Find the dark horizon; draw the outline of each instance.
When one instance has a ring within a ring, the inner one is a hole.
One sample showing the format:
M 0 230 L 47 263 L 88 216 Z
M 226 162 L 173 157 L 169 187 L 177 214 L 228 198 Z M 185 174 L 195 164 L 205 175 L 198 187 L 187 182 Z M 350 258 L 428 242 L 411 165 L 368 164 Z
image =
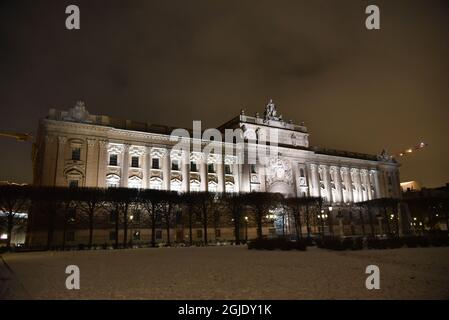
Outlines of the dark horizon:
M 311 135 L 311 145 L 321 147 L 378 155 L 385 147 L 392 155 L 425 140 L 428 147 L 401 160 L 401 181 L 417 180 L 425 187 L 439 187 L 449 182 L 449 152 L 447 140 L 449 112 L 448 71 L 449 42 L 447 38 L 449 5 L 443 1 L 420 2 L 416 1 L 375 1 L 381 11 L 381 30 L 366 31 L 364 9 L 370 1 L 344 1 L 337 3 L 327 1 L 233 2 L 211 2 L 198 0 L 190 4 L 182 1 L 135 1 L 128 3 L 117 1 L 20 1 L 3 1 L 0 5 L 0 67 L 1 109 L 0 130 L 35 133 L 39 119 L 46 116 L 49 108 L 68 109 L 78 100 L 85 101 L 89 113 L 172 126 L 191 127 L 192 120 L 202 120 L 205 127 L 217 127 L 239 114 L 242 107 L 248 115 L 262 114 L 267 102 L 271 97 L 286 120 L 291 119 L 297 123 L 304 121 Z M 0 180 L 32 182 L 31 143 L 0 137 L 0 148 L 4 151 L 0 160 Z M 81 13 L 81 30 L 73 31 L 65 30 L 65 7 L 70 4 L 79 5 Z

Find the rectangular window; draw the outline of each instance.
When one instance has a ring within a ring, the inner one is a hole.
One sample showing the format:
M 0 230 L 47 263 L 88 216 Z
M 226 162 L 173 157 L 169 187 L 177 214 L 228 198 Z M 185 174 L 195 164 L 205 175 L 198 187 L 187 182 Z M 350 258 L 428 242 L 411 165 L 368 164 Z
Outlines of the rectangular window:
M 179 170 L 179 161 L 177 160 L 172 160 L 172 164 L 171 169 L 177 171 Z
M 137 167 L 139 167 L 139 157 L 135 156 L 134 155 L 131 159 L 131 167 L 139 168 Z
M 215 173 L 215 167 L 213 163 L 209 163 L 208 166 L 208 172 L 211 173 Z
M 216 229 L 215 232 L 215 237 L 217 238 L 221 237 L 221 230 L 220 229 Z
M 197 237 L 197 238 L 201 239 L 203 237 L 203 233 L 202 230 L 198 230 L 196 231 Z
M 73 231 L 68 231 L 66 234 L 66 241 L 75 241 L 75 232 Z
M 159 162 L 159 158 L 153 158 L 152 161 L 152 168 L 155 169 L 159 169 L 160 167 Z
M 78 161 L 80 160 L 80 156 L 81 150 L 80 148 L 73 148 L 72 151 L 72 160 Z
M 117 166 L 118 163 L 117 158 L 118 160 L 117 154 L 110 154 L 109 159 L 109 165 L 112 166 Z
M 156 230 L 156 236 L 155 234 L 156 239 L 161 240 L 162 238 L 162 231 L 160 230 Z
M 69 182 L 69 186 L 70 188 L 74 188 L 78 187 L 78 180 L 70 180 Z
M 133 234 L 133 240 L 135 241 L 139 241 L 140 239 L 140 231 L 134 231 Z
M 303 168 L 300 168 L 300 177 L 305 177 L 305 173 Z
M 114 231 L 110 231 L 109 234 L 109 240 L 111 241 L 115 241 L 116 239 L 116 232 Z
M 227 164 L 225 166 L 225 174 L 232 174 L 232 172 L 231 165 Z
M 251 164 L 251 173 L 257 173 L 257 169 L 255 164 Z
M 195 172 L 199 171 L 197 169 L 197 165 L 195 161 L 191 161 L 190 166 L 190 170 L 191 172 Z

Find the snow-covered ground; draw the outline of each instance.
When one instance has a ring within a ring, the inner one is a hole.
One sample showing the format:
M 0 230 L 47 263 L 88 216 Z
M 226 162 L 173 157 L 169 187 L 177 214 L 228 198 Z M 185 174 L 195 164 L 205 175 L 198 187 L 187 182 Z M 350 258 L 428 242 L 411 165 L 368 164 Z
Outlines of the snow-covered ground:
M 365 299 L 397 298 L 401 299 L 428 298 L 449 299 L 449 248 L 425 248 L 336 252 L 313 248 L 305 252 L 293 251 L 263 251 L 247 250 L 245 246 L 229 247 L 200 247 L 60 252 L 46 252 L 5 254 L 0 262 L 0 294 L 2 298 L 63 299 L 79 298 L 84 299 Z M 378 265 L 380 269 L 380 290 L 367 290 L 365 286 L 365 267 L 372 264 Z M 80 290 L 69 291 L 65 287 L 65 269 L 67 265 L 77 265 L 80 269 Z

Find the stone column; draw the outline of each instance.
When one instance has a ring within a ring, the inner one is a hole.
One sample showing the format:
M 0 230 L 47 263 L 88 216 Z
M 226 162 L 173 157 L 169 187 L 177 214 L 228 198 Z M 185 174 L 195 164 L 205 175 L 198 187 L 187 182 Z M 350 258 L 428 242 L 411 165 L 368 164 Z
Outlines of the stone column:
M 146 170 L 145 172 L 144 170 L 144 174 L 143 178 L 146 182 L 146 188 L 150 188 L 151 169 L 152 165 L 151 154 L 151 146 L 146 146 L 145 149 L 145 153 L 144 157 L 146 158 Z M 146 174 L 145 173 L 146 172 Z
M 122 167 L 121 182 L 121 187 L 128 187 L 129 171 L 129 144 L 124 144 L 123 152 L 122 157 Z
M 59 136 L 58 139 L 57 156 L 56 160 L 55 173 L 54 178 L 55 176 L 54 185 L 55 186 L 67 186 L 63 175 L 65 160 L 65 150 L 67 139 L 65 136 Z
M 170 190 L 171 170 L 171 166 L 170 168 L 171 163 L 170 158 L 170 150 L 167 148 L 163 157 L 163 166 L 163 189 L 166 190 Z
M 141 163 L 139 163 L 140 168 L 141 166 L 142 174 L 142 183 L 141 188 L 148 188 L 148 182 L 147 178 L 148 174 L 147 155 L 148 152 L 146 147 L 143 147 L 141 156 L 140 157 Z
M 323 176 L 327 194 L 329 204 L 330 203 L 332 203 L 334 201 L 332 191 L 330 179 L 330 170 L 328 165 L 324 165 L 322 166 L 323 170 Z
M 199 162 L 200 182 L 200 190 L 203 191 L 207 191 L 208 189 L 208 181 L 207 166 L 207 162 L 204 156 L 204 154 L 202 154 Z
M 311 170 L 313 185 L 313 196 L 318 197 L 320 196 L 320 185 L 319 181 L 318 168 L 316 164 L 311 164 L 310 166 Z
M 346 169 L 345 171 L 346 181 L 347 193 L 349 202 L 354 202 L 353 188 L 352 181 L 351 173 L 351 169 L 347 168 L 344 169 Z
M 382 196 L 380 184 L 379 179 L 379 174 L 378 170 L 373 171 L 375 187 L 375 198 L 381 198 Z
M 108 142 L 107 140 L 99 140 L 99 147 L 97 165 L 97 186 L 102 188 L 106 187 L 106 169 L 108 162 L 107 156 L 108 156 L 107 148 Z
M 234 179 L 234 186 L 235 192 L 240 192 L 240 167 L 242 166 L 236 163 L 232 163 L 231 166 L 233 166 L 232 171 Z
M 341 176 L 340 169 L 339 167 L 334 167 L 334 180 L 338 196 L 339 199 L 337 201 L 341 203 L 343 203 L 343 193 Z
M 250 184 L 250 165 L 245 163 L 243 163 L 240 167 L 242 171 L 241 174 L 240 181 L 241 191 L 245 192 L 249 192 L 251 191 Z
M 224 166 L 223 157 L 221 156 L 219 156 L 217 160 L 216 167 L 217 165 L 217 178 L 218 184 L 217 191 L 220 192 L 224 192 L 225 190 L 225 185 Z
M 183 151 L 182 153 L 180 167 L 181 165 L 182 175 L 182 191 L 184 192 L 188 192 L 190 188 L 190 156 L 188 152 Z
M 95 187 L 97 183 L 98 177 L 98 169 L 97 171 L 98 166 L 97 162 L 99 157 L 95 154 L 99 151 L 96 147 L 97 143 L 96 139 L 92 139 L 88 138 L 87 140 L 86 159 L 85 175 L 85 179 L 84 183 L 86 187 Z

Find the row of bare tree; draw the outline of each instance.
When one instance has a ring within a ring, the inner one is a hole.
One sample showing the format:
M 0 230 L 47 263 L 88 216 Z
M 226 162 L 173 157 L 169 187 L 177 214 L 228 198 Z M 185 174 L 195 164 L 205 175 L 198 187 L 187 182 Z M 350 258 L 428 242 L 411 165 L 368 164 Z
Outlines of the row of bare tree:
M 236 245 L 241 243 L 242 226 L 250 224 L 256 227 L 258 239 L 263 237 L 263 226 L 271 209 L 282 208 L 283 219 L 287 217 L 296 237 L 302 239 L 304 226 L 309 238 L 312 232 L 312 227 L 319 228 L 319 223 L 326 223 L 318 216 L 324 211 L 322 198 L 311 197 L 285 198 L 280 194 L 262 192 L 240 193 L 220 193 L 198 192 L 179 193 L 171 191 L 148 189 L 114 188 L 84 188 L 42 187 L 11 185 L 1 185 L 0 190 L 0 209 L 7 234 L 7 247 L 11 247 L 11 235 L 18 213 L 29 213 L 28 232 L 32 232 L 45 230 L 47 234 L 47 247 L 52 248 L 55 230 L 63 232 L 63 246 L 65 246 L 67 229 L 75 227 L 89 230 L 88 246 L 92 247 L 95 229 L 103 227 L 110 228 L 113 222 L 115 229 L 115 246 L 127 246 L 129 242 L 129 227 L 136 223 L 136 219 L 132 219 L 135 212 L 143 213 L 139 222 L 140 226 L 151 229 L 151 245 L 156 246 L 156 228 L 166 228 L 167 242 L 171 243 L 170 230 L 181 224 L 188 229 L 190 245 L 193 238 L 192 231 L 199 223 L 203 230 L 202 235 L 205 245 L 209 242 L 207 230 L 210 226 L 216 229 L 221 226 L 233 226 Z M 363 235 L 365 223 L 369 223 L 371 232 L 374 236 L 375 217 L 374 212 L 381 215 L 389 234 L 397 233 L 399 218 L 397 210 L 398 199 L 377 199 L 357 204 L 347 211 L 351 226 L 354 221 L 353 215 L 358 213 Z M 334 222 L 330 211 L 327 223 L 331 232 Z M 118 238 L 119 230 L 123 230 L 123 242 Z M 321 229 L 324 236 L 324 224 Z M 391 215 L 397 220 L 391 220 Z M 110 217 L 106 222 L 105 216 Z
M 144 213 L 146 226 L 151 229 L 151 245 L 156 246 L 156 227 L 162 225 L 166 228 L 167 236 L 167 242 L 170 243 L 170 230 L 174 225 L 175 216 L 182 213 L 182 223 L 188 228 L 190 245 L 193 241 L 192 230 L 199 221 L 203 230 L 202 234 L 205 245 L 209 242 L 207 231 L 209 227 L 232 226 L 234 230 L 236 245 L 241 242 L 241 230 L 243 223 L 249 223 L 257 227 L 257 237 L 262 238 L 262 228 L 270 209 L 284 205 L 292 209 L 292 215 L 295 219 L 298 235 L 301 229 L 300 206 L 321 203 L 321 198 L 291 198 L 286 201 L 281 194 L 260 192 L 244 193 L 221 193 L 199 192 L 180 193 L 176 192 L 150 189 L 112 188 L 105 189 L 99 188 L 81 188 L 41 187 L 10 185 L 2 185 L 0 189 L 0 209 L 4 215 L 8 237 L 7 243 L 8 249 L 11 244 L 11 235 L 15 221 L 15 216 L 19 213 L 29 213 L 29 222 L 28 231 L 47 230 L 47 247 L 52 247 L 55 230 L 63 230 L 63 246 L 65 245 L 66 233 L 69 227 L 75 223 L 83 225 L 89 230 L 88 246 L 92 247 L 94 230 L 101 224 L 104 213 L 108 213 L 110 223 L 112 218 L 115 228 L 115 246 L 118 247 L 120 243 L 118 236 L 119 230 L 123 230 L 123 245 L 127 246 L 129 235 L 129 224 L 133 223 L 131 217 L 133 212 L 139 211 Z M 249 222 L 243 218 L 248 217 Z

